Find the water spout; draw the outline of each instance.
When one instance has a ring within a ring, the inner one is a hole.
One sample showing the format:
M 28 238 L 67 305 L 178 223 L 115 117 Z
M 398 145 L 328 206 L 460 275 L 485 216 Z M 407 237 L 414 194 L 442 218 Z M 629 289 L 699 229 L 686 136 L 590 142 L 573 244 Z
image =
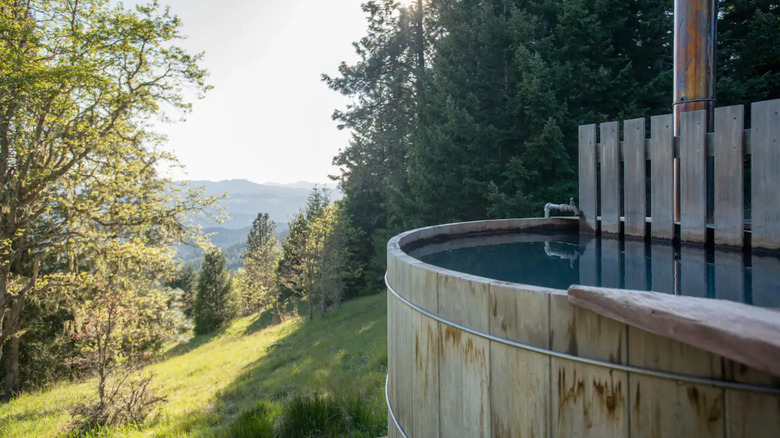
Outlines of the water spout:
M 549 203 L 545 204 L 544 211 L 544 217 L 549 219 L 551 210 L 556 210 L 566 212 L 571 212 L 576 216 L 580 216 L 580 211 L 578 207 L 574 204 L 574 198 L 570 198 L 569 204 L 557 204 Z

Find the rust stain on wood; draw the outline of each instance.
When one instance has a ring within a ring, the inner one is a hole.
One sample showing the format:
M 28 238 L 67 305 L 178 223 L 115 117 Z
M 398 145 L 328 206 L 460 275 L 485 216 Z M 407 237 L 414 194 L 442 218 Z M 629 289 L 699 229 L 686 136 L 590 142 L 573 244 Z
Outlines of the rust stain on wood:
M 601 382 L 594 379 L 593 382 L 593 386 L 594 390 L 610 416 L 614 416 L 618 407 L 623 404 L 622 386 L 622 382 L 618 381 L 616 384 L 613 379 L 609 382 Z

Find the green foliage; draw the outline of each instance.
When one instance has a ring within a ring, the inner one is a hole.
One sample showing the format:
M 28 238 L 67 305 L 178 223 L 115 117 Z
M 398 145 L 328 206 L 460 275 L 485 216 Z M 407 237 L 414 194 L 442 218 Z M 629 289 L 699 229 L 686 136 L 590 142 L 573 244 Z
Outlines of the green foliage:
M 387 369 L 386 325 L 386 296 L 377 294 L 345 303 L 341 308 L 313 321 L 291 318 L 279 324 L 267 326 L 268 315 L 255 315 L 233 321 L 229 326 L 208 335 L 198 336 L 169 351 L 167 359 L 146 367 L 143 371 L 155 374 L 156 394 L 167 399 L 156 414 L 141 425 L 98 429 L 84 436 L 140 437 L 145 436 L 185 436 L 216 437 L 241 436 L 237 430 L 247 430 L 245 436 L 251 436 L 252 431 L 268 429 L 261 426 L 256 429 L 250 423 L 274 424 L 286 402 L 296 396 L 316 393 L 331 400 L 360 403 L 360 408 L 352 407 L 348 409 L 356 424 L 372 424 L 381 429 L 371 437 L 385 436 L 384 382 Z M 62 383 L 44 391 L 26 393 L 0 408 L 0 428 L 5 436 L 24 437 L 59 436 L 73 420 L 70 413 L 94 385 L 94 381 Z M 258 321 L 263 321 L 262 328 L 256 328 Z
M 246 247 L 243 253 L 242 258 L 245 269 L 236 272 L 240 310 L 245 315 L 257 312 L 269 305 L 273 304 L 275 309 L 278 309 L 278 300 L 275 294 L 275 286 L 274 270 L 276 269 L 278 256 L 276 224 L 272 221 L 267 213 L 259 213 L 248 234 Z M 277 319 L 281 318 L 277 314 Z
M 201 270 L 198 279 L 193 311 L 194 315 L 194 330 L 196 334 L 207 334 L 223 326 L 231 320 L 234 314 L 234 310 L 231 301 L 232 282 L 226 266 L 226 256 L 218 250 L 211 250 L 205 253 Z
M 780 45 L 780 5 L 777 1 L 767 0 L 719 0 L 717 64 L 717 98 L 719 105 L 744 104 L 757 101 L 780 97 L 780 58 L 777 54 L 777 49 Z
M 97 281 L 94 270 L 107 247 L 124 242 L 134 245 L 139 252 L 154 251 L 174 242 L 198 242 L 197 234 L 184 226 L 186 216 L 203 210 L 214 201 L 202 198 L 199 192 L 175 184 L 159 175 L 157 170 L 176 164 L 174 158 L 156 147 L 163 139 L 149 130 L 153 118 L 165 114 L 165 107 L 178 112 L 189 110 L 181 91 L 186 85 L 199 97 L 208 87 L 204 83 L 205 71 L 198 67 L 200 56 L 189 55 L 176 45 L 180 21 L 155 3 L 130 10 L 109 6 L 105 0 L 70 2 L 36 0 L 3 2 L 0 11 L 0 184 L 0 340 L 5 356 L 5 397 L 11 396 L 18 387 L 19 354 L 16 345 L 25 332 L 30 312 L 23 312 L 25 305 L 56 302 L 47 296 L 56 296 L 78 303 L 94 298 L 77 295 L 76 291 L 90 289 L 89 281 Z
M 285 404 L 283 410 L 276 423 L 275 436 L 279 438 L 290 438 L 316 436 L 321 437 L 340 437 L 344 436 L 363 437 L 374 437 L 379 436 L 386 430 L 386 422 L 384 418 L 371 412 L 369 405 L 359 396 L 341 399 L 335 399 L 315 394 L 307 396 L 296 396 Z

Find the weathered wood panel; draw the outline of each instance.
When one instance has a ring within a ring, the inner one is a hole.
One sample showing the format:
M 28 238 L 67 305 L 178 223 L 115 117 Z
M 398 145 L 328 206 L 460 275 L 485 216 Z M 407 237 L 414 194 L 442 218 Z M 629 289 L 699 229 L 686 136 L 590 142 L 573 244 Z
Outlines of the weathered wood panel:
M 682 245 L 680 250 L 681 254 L 680 261 L 680 294 L 685 296 L 706 297 L 707 291 L 707 262 L 705 248 L 691 245 Z
M 774 374 L 780 375 L 780 328 L 780 312 L 737 303 L 690 297 L 672 296 L 650 292 L 588 287 L 574 285 L 568 289 L 568 300 L 576 306 L 641 329 L 676 340 Z
M 706 152 L 705 145 L 706 123 L 706 111 L 701 111 L 681 113 L 680 126 L 680 224 L 681 239 L 685 241 L 702 243 L 706 242 L 706 221 L 707 217 L 706 200 Z
M 672 294 L 676 294 L 676 262 L 674 256 L 674 248 L 668 245 L 655 244 L 651 244 L 651 289 L 654 291 Z
M 395 410 L 397 405 L 395 385 L 396 363 L 398 360 L 398 355 L 395 348 L 397 340 L 395 330 L 397 314 L 396 309 L 396 302 L 398 301 L 393 294 L 387 291 L 387 310 L 388 314 L 387 318 L 388 324 L 387 330 L 388 368 L 387 395 L 390 406 Z M 388 437 L 398 438 L 400 434 L 396 428 L 392 418 L 388 413 Z M 390 276 L 390 271 L 388 268 L 388 280 Z
M 728 437 L 749 438 L 776 438 L 780 433 L 780 400 L 775 396 L 742 391 L 728 390 L 726 396 L 727 423 L 726 428 Z M 726 378 L 731 381 L 764 386 L 780 387 L 780 377 L 756 370 L 745 365 L 729 360 L 724 360 Z
M 600 150 L 601 160 L 601 230 L 605 233 L 618 234 L 620 230 L 620 199 L 622 182 L 620 176 L 619 126 L 619 122 L 609 122 L 600 124 L 601 140 L 601 146 Z
M 596 231 L 597 207 L 598 198 L 597 189 L 597 139 L 596 124 L 579 126 L 579 207 L 581 211 L 580 224 L 580 232 L 587 232 L 592 233 Z
M 492 436 L 509 437 L 523 437 L 534 436 L 542 438 L 549 436 L 550 360 L 548 356 L 534 353 L 496 342 L 491 342 L 490 356 L 491 382 L 502 382 L 490 386 Z M 549 292 L 498 281 L 491 283 L 490 334 L 544 348 L 549 348 Z
M 744 107 L 740 105 L 732 106 L 715 109 L 714 166 L 714 238 L 715 244 L 742 247 L 744 231 L 744 189 L 743 176 L 744 168 L 743 153 Z
M 490 375 L 489 341 L 448 326 L 442 326 L 440 332 L 440 417 L 440 436 L 447 437 L 463 436 L 476 437 L 491 437 Z
M 672 240 L 674 236 L 674 156 L 673 115 L 669 114 L 651 117 L 651 138 L 650 145 L 651 167 L 651 214 L 652 218 L 651 229 L 651 235 L 656 238 Z
M 745 303 L 744 278 L 744 271 L 743 256 L 741 252 L 729 252 L 720 250 L 715 252 L 714 259 L 714 267 L 715 273 L 714 277 L 715 293 L 715 298 Z
M 724 437 L 725 411 L 723 390 L 704 385 L 684 384 L 671 380 L 631 374 L 630 379 L 630 437 L 635 438 L 678 437 L 695 438 Z M 628 343 L 629 349 L 628 359 L 630 365 L 644 368 L 659 369 L 677 373 L 716 379 L 722 379 L 721 357 L 673 340 L 653 334 L 635 327 L 629 327 Z
M 624 177 L 625 181 L 624 192 L 624 208 L 625 222 L 624 233 L 629 236 L 645 237 L 647 203 L 646 202 L 646 169 L 645 146 L 645 118 L 631 119 L 624 122 Z
M 601 285 L 604 287 L 621 287 L 621 262 L 620 243 L 619 239 L 602 236 L 600 249 L 601 255 Z
M 598 278 L 599 274 L 598 269 L 598 260 L 597 243 L 594 237 L 585 234 L 581 234 L 579 240 L 579 250 L 581 254 L 579 261 L 579 280 L 580 284 L 591 285 L 598 285 Z
M 412 430 L 414 425 L 413 394 L 413 368 L 414 364 L 413 357 L 413 335 L 412 316 L 413 310 L 405 304 L 396 299 L 392 309 L 396 313 L 394 332 L 395 339 L 394 343 L 395 359 L 393 381 L 393 389 L 395 394 L 393 407 L 398 421 L 407 433 Z
M 489 287 L 490 283 L 481 278 L 465 274 L 438 275 L 438 302 L 439 316 L 449 320 L 483 332 L 489 332 L 489 312 L 490 298 Z
M 753 253 L 751 262 L 752 268 L 752 303 L 758 306 L 776 308 L 780 308 L 780 258 L 772 255 Z
M 780 131 L 780 99 L 775 100 L 753 103 L 751 109 L 752 170 L 751 175 L 752 207 L 752 244 L 753 248 L 780 249 L 780 208 L 778 204 L 780 185 Z
M 564 359 L 552 358 L 553 379 L 552 437 L 612 438 L 628 437 L 628 380 L 627 373 L 573 362 Z
M 624 240 L 625 254 L 625 286 L 627 289 L 646 290 L 647 286 L 647 260 L 645 254 L 645 242 L 629 239 Z
M 448 326 L 440 326 L 440 352 L 439 361 L 440 397 L 440 436 L 490 436 L 491 418 L 489 384 L 490 366 L 489 359 L 490 346 L 488 341 Z M 448 276 L 442 275 L 438 277 L 438 299 L 439 315 L 444 318 L 484 332 L 489 332 L 489 315 L 490 297 L 489 284 L 476 277 L 460 274 Z
M 415 420 L 411 432 L 411 436 L 421 437 L 428 436 L 439 436 L 439 340 L 440 336 L 438 322 L 414 311 L 412 316 L 414 336 L 413 346 L 414 352 L 414 363 L 412 381 L 413 394 L 412 399 Z M 438 313 L 438 271 L 423 268 L 418 264 L 412 264 L 411 269 L 410 285 L 412 301 L 417 305 L 434 313 Z

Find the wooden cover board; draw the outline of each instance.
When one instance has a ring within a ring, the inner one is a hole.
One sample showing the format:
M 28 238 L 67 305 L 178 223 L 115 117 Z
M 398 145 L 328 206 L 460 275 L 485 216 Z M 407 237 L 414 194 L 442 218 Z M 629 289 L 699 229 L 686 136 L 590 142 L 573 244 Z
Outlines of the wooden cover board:
M 780 312 L 727 301 L 670 295 L 650 292 L 602 288 L 574 285 L 568 289 L 569 302 L 575 305 L 607 317 L 723 356 L 764 371 L 780 376 L 780 321 Z

